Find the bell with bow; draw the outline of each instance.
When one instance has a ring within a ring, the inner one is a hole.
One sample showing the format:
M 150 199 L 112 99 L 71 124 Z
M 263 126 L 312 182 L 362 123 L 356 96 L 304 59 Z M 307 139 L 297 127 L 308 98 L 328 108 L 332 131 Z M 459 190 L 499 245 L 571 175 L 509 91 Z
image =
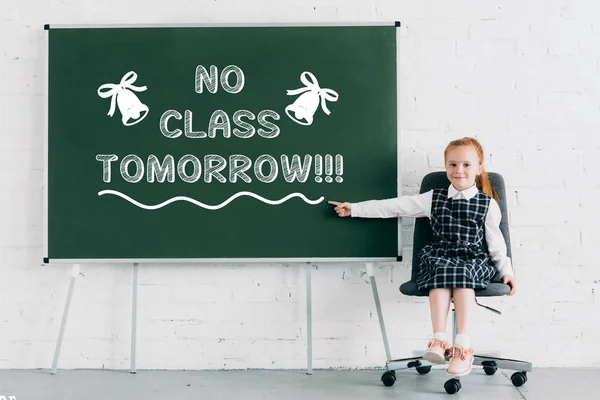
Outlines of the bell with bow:
M 115 110 L 115 101 L 122 115 L 122 122 L 125 126 L 129 126 L 137 124 L 145 118 L 149 112 L 149 108 L 139 100 L 135 93 L 129 90 L 139 92 L 147 90 L 147 86 L 138 87 L 131 84 L 137 79 L 137 74 L 133 70 L 124 75 L 119 84 L 105 84 L 100 86 L 98 90 L 98 95 L 102 98 L 106 98 L 111 97 L 111 103 L 108 115 L 112 117 Z
M 320 103 L 323 110 L 328 116 L 331 113 L 327 107 L 326 101 L 338 101 L 338 93 L 330 89 L 324 89 L 320 88 L 317 79 L 311 72 L 306 71 L 301 74 L 301 81 L 306 87 L 287 91 L 287 95 L 294 95 L 302 93 L 300 97 L 297 98 L 293 104 L 289 105 L 285 108 L 286 114 L 295 122 L 302 125 L 312 125 L 314 114 L 318 108 Z

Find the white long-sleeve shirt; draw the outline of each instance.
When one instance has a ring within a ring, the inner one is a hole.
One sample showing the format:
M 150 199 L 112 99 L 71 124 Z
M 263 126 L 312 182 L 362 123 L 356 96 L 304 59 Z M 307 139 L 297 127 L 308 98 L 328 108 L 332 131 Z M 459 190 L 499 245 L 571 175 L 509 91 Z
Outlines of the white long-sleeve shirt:
M 426 193 L 383 200 L 372 200 L 355 203 L 351 203 L 351 217 L 376 218 L 419 217 L 431 217 L 432 191 Z M 485 236 L 489 253 L 495 264 L 501 278 L 506 275 L 514 277 L 511 260 L 507 255 L 507 250 L 505 241 L 499 227 L 502 216 L 498 203 L 492 197 L 489 204 L 485 222 Z M 460 192 L 450 184 L 448 191 L 448 197 L 454 199 L 464 199 L 469 200 L 477 194 L 478 190 L 475 186 Z

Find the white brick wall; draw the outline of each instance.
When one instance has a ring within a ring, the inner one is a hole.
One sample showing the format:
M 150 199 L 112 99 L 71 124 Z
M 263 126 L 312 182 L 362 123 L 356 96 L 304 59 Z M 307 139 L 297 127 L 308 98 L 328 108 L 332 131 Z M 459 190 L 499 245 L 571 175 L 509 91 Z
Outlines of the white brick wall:
M 45 24 L 353 21 L 400 20 L 402 181 L 405 193 L 416 193 L 422 175 L 441 168 L 443 148 L 450 139 L 474 134 L 485 144 L 488 169 L 503 173 L 508 185 L 510 217 L 518 292 L 514 297 L 485 301 L 503 311 L 502 317 L 477 309 L 473 341 L 478 349 L 498 349 L 506 357 L 531 359 L 536 366 L 600 366 L 600 270 L 597 266 L 600 183 L 600 4 L 591 0 L 506 0 L 497 2 L 424 0 L 416 1 L 229 0 L 152 2 L 145 0 L 94 1 L 6 0 L 0 1 L 0 331 L 0 368 L 50 368 L 71 272 L 68 266 L 41 266 L 42 251 L 43 47 Z M 277 265 L 141 266 L 139 272 L 138 369 L 164 368 L 306 368 L 306 302 L 304 265 Z M 362 265 L 319 264 L 313 267 L 313 351 L 315 368 L 383 366 L 385 356 L 370 287 Z M 131 313 L 131 267 L 120 265 L 84 265 L 78 278 L 58 368 L 129 368 Z M 410 276 L 408 263 L 376 265 L 375 269 L 393 357 L 401 357 L 422 346 L 430 331 L 427 300 L 402 296 L 397 287 Z M 404 223 L 405 256 L 410 260 L 412 222 Z

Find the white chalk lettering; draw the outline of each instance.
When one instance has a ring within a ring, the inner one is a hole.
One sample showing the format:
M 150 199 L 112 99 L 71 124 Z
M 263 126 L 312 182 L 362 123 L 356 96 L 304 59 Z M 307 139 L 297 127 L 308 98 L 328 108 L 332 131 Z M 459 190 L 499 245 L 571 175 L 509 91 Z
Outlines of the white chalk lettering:
M 223 69 L 221 76 L 221 86 L 229 93 L 235 94 L 240 92 L 243 88 L 245 83 L 245 78 L 242 70 L 238 67 L 234 65 L 230 65 Z M 234 86 L 229 85 L 229 75 L 233 72 L 236 76 L 236 82 Z
M 251 179 L 245 172 L 250 168 L 252 164 L 251 159 L 244 155 L 231 155 L 229 158 L 230 171 L 229 172 L 229 181 L 232 183 L 237 183 L 238 175 L 245 183 L 251 183 Z M 241 165 L 238 165 L 238 161 L 242 163 Z
M 334 158 L 331 154 L 279 155 L 275 157 L 268 154 L 263 154 L 254 159 L 242 154 L 231 154 L 227 158 L 217 154 L 208 154 L 200 157 L 192 154 L 186 154 L 177 159 L 170 154 L 161 157 L 154 154 L 146 155 L 145 165 L 142 157 L 134 154 L 127 154 L 120 162 L 120 174 L 123 180 L 129 183 L 139 183 L 144 177 L 148 183 L 174 183 L 177 177 L 184 183 L 211 183 L 215 180 L 221 183 L 251 183 L 255 179 L 263 183 L 271 183 L 277 179 L 281 170 L 283 179 L 288 183 L 306 183 L 312 174 L 316 183 L 343 183 L 343 155 L 337 154 Z M 111 164 L 120 158 L 114 154 L 96 154 L 95 159 L 102 162 L 102 181 L 108 183 L 112 181 Z
M 149 183 L 155 182 L 155 177 L 157 182 L 164 183 L 166 179 L 167 182 L 173 183 L 175 179 L 174 172 L 174 158 L 170 155 L 166 155 L 163 160 L 162 165 L 158 159 L 155 155 L 149 155 L 147 162 L 147 176 L 146 178 Z
M 185 122 L 184 128 L 185 136 L 191 138 L 203 138 L 207 137 L 207 133 L 203 131 L 193 131 L 192 124 L 192 113 L 190 110 L 186 110 L 185 113 L 185 119 L 184 124 Z
M 222 70 L 220 77 L 221 86 L 227 93 L 237 94 L 243 89 L 245 82 L 245 77 L 243 71 L 237 65 L 229 65 Z M 218 70 L 216 66 L 212 65 L 210 67 L 210 74 L 203 65 L 196 66 L 195 79 L 195 91 L 200 94 L 203 93 L 204 84 L 209 92 L 213 94 L 217 92 L 218 88 L 217 82 Z M 229 81 L 232 73 L 235 75 L 235 82 L 232 86 Z
M 278 173 L 278 166 L 275 158 L 270 155 L 261 155 L 256 159 L 254 166 L 254 172 L 258 180 L 264 183 L 269 183 L 273 182 L 276 178 Z M 268 163 L 270 166 L 270 171 L 268 175 L 265 175 L 262 170 L 263 163 Z
M 208 127 L 207 131 L 195 131 L 193 125 L 193 112 L 189 110 L 184 110 L 185 117 L 179 112 L 175 110 L 168 110 L 161 116 L 160 123 L 160 131 L 165 137 L 172 138 L 180 137 L 184 132 L 186 137 L 195 139 L 200 138 L 213 138 L 217 137 L 217 131 L 221 130 L 223 138 L 231 138 L 232 128 L 229 116 L 224 110 L 218 109 L 212 113 L 208 122 Z M 268 119 L 279 120 L 280 118 L 279 114 L 272 110 L 263 110 L 259 112 L 258 117 L 249 110 L 239 110 L 234 112 L 233 117 L 233 122 L 238 128 L 233 128 L 233 134 L 239 138 L 248 138 L 253 137 L 257 131 L 260 137 L 269 139 L 277 137 L 280 133 L 280 128 Z M 173 117 L 183 121 L 183 131 L 179 128 L 172 130 L 168 128 L 169 119 Z M 242 118 L 250 120 L 258 119 L 258 123 L 263 127 L 256 130 L 253 125 Z
M 206 70 L 204 66 L 200 65 L 196 67 L 195 78 L 195 91 L 199 94 L 203 92 L 203 84 L 205 83 L 209 92 L 214 94 L 217 90 L 217 67 L 211 64 L 210 71 L 210 75 Z
M 242 130 L 235 128 L 232 130 L 234 135 L 240 138 L 250 138 L 255 134 L 255 130 L 254 126 L 249 123 L 242 120 L 241 118 L 245 117 L 251 120 L 255 120 L 255 115 L 251 112 L 247 110 L 239 110 L 234 113 L 233 117 L 233 121 L 235 125 L 245 130 Z
M 187 154 L 182 157 L 179 161 L 177 167 L 178 175 L 184 182 L 188 183 L 192 183 L 197 182 L 201 174 L 201 167 L 200 162 L 198 158 L 192 155 Z M 188 175 L 186 171 L 186 165 L 191 162 L 193 167 L 193 171 L 191 175 Z
M 208 137 L 213 138 L 216 136 L 216 130 L 221 129 L 223 130 L 223 137 L 227 138 L 231 138 L 231 130 L 229 118 L 226 112 L 222 110 L 215 110 L 211 116 L 209 124 Z
M 281 158 L 282 171 L 285 181 L 292 184 L 296 179 L 298 182 L 305 183 L 308 178 L 308 175 L 310 171 L 312 160 L 312 158 L 309 154 L 305 155 L 303 164 L 301 165 L 300 156 L 295 154 L 292 157 L 292 161 L 290 166 L 289 160 L 287 155 L 282 155 Z
M 100 154 L 96 155 L 96 160 L 101 161 L 102 161 L 103 165 L 103 181 L 108 184 L 111 180 L 111 162 L 114 161 L 118 160 L 118 157 L 114 154 Z
M 265 130 L 261 128 L 258 129 L 258 134 L 265 138 L 273 138 L 279 135 L 280 131 L 279 127 L 273 123 L 266 120 L 267 116 L 279 121 L 280 117 L 279 114 L 272 110 L 264 110 L 258 113 L 258 121 L 261 125 L 270 130 Z
M 121 175 L 125 181 L 132 183 L 136 183 L 140 181 L 144 174 L 144 166 L 141 158 L 136 155 L 130 154 L 123 158 L 120 165 L 120 169 Z M 135 165 L 136 170 L 133 175 L 129 174 L 128 166 L 133 162 Z
M 175 138 L 179 137 L 182 133 L 182 129 L 176 129 L 173 131 L 169 131 L 167 127 L 168 120 L 172 117 L 174 117 L 180 121 L 183 117 L 179 112 L 175 110 L 168 110 L 163 113 L 160 119 L 159 125 L 161 133 L 168 138 Z
M 204 181 L 211 184 L 213 175 L 219 182 L 223 183 L 227 182 L 226 178 L 219 172 L 226 168 L 226 160 L 222 156 L 216 155 L 207 155 L 204 159 Z M 212 164 L 216 161 L 216 165 Z

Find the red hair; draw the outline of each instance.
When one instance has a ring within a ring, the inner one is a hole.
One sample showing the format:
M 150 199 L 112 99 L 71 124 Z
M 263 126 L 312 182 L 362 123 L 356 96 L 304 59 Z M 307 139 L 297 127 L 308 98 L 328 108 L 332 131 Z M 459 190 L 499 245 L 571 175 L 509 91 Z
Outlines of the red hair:
M 482 165 L 484 160 L 484 154 L 482 145 L 476 139 L 468 137 L 463 137 L 463 138 L 451 141 L 447 146 L 444 152 L 444 157 L 446 161 L 447 157 L 447 154 L 449 150 L 455 147 L 468 146 L 472 146 L 476 151 L 478 155 L 479 159 L 479 164 Z M 499 198 L 496 192 L 493 188 L 490 181 L 485 169 L 482 169 L 481 175 L 477 175 L 475 182 L 478 189 L 484 193 L 489 195 L 497 201 L 499 201 Z

